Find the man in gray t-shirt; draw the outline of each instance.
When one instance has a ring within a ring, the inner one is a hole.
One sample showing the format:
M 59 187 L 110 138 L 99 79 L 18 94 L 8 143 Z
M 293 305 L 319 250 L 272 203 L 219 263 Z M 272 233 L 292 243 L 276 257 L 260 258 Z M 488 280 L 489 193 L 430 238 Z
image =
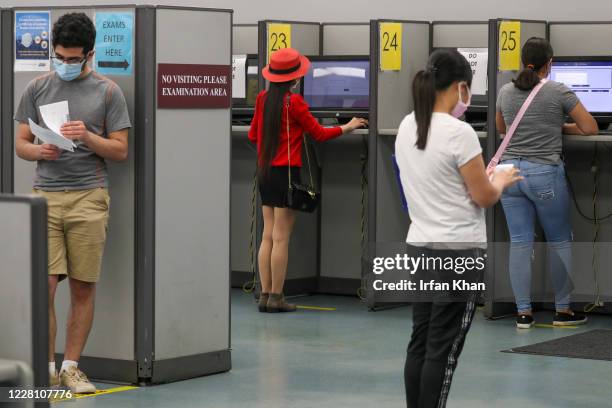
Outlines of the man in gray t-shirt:
M 562 130 L 567 116 L 575 108 L 579 101 L 576 95 L 564 84 L 549 80 L 541 89 L 526 112 L 501 160 L 507 160 L 521 158 L 538 163 L 549 164 L 558 164 L 562 150 Z M 524 91 L 519 89 L 512 83 L 508 83 L 501 88 L 497 101 L 497 110 L 502 113 L 507 128 L 509 128 L 531 91 Z
M 92 21 L 83 13 L 64 14 L 54 25 L 52 35 L 54 55 L 52 59 L 54 71 L 32 80 L 24 91 L 15 116 L 17 123 L 16 152 L 21 159 L 37 162 L 34 192 L 46 198 L 48 207 L 49 287 L 49 363 L 50 385 L 62 384 L 76 393 L 90 393 L 97 390 L 78 367 L 78 361 L 84 348 L 93 320 L 95 285 L 99 278 L 109 213 L 108 176 L 105 160 L 122 161 L 128 156 L 128 130 L 131 126 L 126 103 L 122 92 L 114 82 L 92 71 L 89 65 L 93 57 L 96 31 Z M 29 120 L 46 127 L 40 113 L 42 106 L 67 100 L 70 118 L 60 129 L 61 134 L 77 144 L 73 152 L 62 150 L 53 145 L 36 143 L 29 125 Z M 54 359 L 56 325 L 54 299 L 58 282 L 67 277 L 70 283 L 71 300 L 64 357 L 58 376 Z

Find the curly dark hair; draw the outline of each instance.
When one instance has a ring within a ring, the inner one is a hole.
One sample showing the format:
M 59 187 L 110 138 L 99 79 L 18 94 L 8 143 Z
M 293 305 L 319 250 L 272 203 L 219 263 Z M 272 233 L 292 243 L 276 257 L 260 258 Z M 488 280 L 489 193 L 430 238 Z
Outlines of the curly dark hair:
M 73 48 L 82 47 L 85 55 L 91 51 L 94 47 L 96 35 L 96 31 L 93 23 L 89 17 L 83 13 L 69 13 L 61 16 L 53 26 L 52 35 L 52 43 L 54 48 L 58 45 L 67 48 Z

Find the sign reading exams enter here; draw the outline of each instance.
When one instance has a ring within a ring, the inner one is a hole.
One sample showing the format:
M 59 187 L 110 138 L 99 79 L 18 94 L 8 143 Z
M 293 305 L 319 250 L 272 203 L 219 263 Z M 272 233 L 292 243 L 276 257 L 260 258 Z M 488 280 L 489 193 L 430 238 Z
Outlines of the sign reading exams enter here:
M 157 92 L 158 108 L 181 109 L 226 109 L 230 107 L 231 97 L 231 65 L 223 65 L 181 64 L 163 64 L 158 64 Z

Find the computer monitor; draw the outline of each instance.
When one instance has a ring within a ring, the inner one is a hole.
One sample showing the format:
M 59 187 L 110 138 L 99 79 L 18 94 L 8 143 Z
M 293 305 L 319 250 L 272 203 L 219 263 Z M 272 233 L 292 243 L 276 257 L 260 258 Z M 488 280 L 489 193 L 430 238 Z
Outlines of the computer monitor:
M 302 81 L 302 93 L 314 116 L 321 117 L 345 117 L 357 115 L 365 116 L 369 110 L 369 97 L 370 77 L 369 56 L 314 56 L 309 58 L 311 62 L 311 68 Z
M 612 57 L 554 57 L 550 77 L 554 81 L 561 82 L 568 86 L 578 97 L 587 110 L 594 116 L 599 123 L 608 123 L 612 122 Z

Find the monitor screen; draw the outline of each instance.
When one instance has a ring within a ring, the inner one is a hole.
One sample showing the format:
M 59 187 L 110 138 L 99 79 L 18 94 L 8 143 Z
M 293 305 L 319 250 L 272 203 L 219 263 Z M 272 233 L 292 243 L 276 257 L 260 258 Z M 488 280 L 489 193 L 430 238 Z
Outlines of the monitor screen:
M 303 80 L 303 95 L 305 100 L 312 109 L 347 111 L 358 110 L 367 110 L 369 106 L 369 85 L 370 74 L 368 57 L 358 58 L 345 57 L 333 59 L 332 57 L 311 57 L 311 68 Z
M 247 73 L 246 80 L 247 78 L 246 91 L 246 105 L 249 107 L 254 107 L 255 105 L 256 98 L 259 92 L 258 58 L 255 55 L 247 59 Z
M 592 113 L 612 113 L 612 60 L 577 58 L 574 59 L 568 58 L 553 60 L 550 78 L 555 81 L 563 83 L 575 92 L 587 110 Z

